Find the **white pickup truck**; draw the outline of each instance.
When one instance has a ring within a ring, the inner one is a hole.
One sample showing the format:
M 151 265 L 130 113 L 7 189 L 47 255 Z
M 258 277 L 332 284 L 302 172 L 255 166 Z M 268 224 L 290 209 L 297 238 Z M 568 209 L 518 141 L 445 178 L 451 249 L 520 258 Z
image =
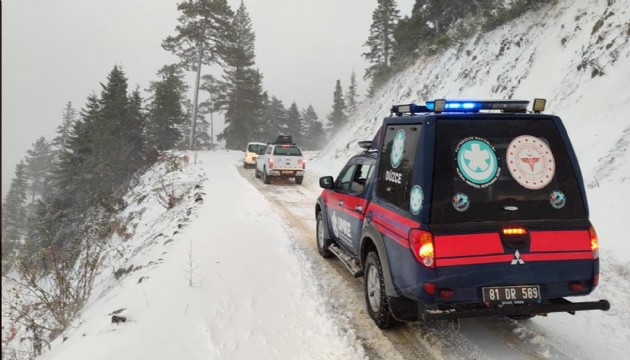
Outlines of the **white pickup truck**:
M 298 146 L 294 144 L 285 144 L 268 144 L 265 153 L 257 157 L 256 162 L 256 170 L 255 174 L 256 178 L 262 178 L 265 184 L 269 184 L 272 178 L 291 178 L 295 179 L 296 184 L 302 184 L 305 172 L 306 160 L 303 156 L 302 152 Z

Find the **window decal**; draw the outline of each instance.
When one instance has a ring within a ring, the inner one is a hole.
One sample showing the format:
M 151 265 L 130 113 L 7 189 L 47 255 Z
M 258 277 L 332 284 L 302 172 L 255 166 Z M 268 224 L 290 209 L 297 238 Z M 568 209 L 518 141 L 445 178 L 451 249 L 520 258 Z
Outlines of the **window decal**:
M 549 198 L 552 207 L 556 209 L 562 209 L 566 204 L 566 197 L 563 192 L 562 192 L 558 190 L 554 190 L 550 195 L 550 200 Z
M 423 193 L 422 188 L 418 185 L 414 185 L 411 190 L 410 195 L 410 208 L 411 212 L 415 215 L 419 214 L 421 210 L 424 196 Z
M 452 200 L 452 204 L 455 210 L 459 212 L 463 212 L 467 210 L 470 206 L 470 201 L 467 195 L 463 193 L 458 193 L 453 196 Z
M 461 179 L 469 185 L 478 188 L 486 188 L 496 181 L 500 174 L 500 169 L 495 152 L 495 148 L 485 139 L 477 137 L 468 137 L 459 142 L 455 150 L 457 154 L 457 172 Z
M 528 189 L 534 190 L 541 189 L 548 185 L 552 180 L 555 173 L 555 161 L 552 153 L 548 145 L 540 139 L 529 135 L 522 135 L 512 140 L 508 146 L 507 150 L 506 159 L 509 170 L 512 176 L 519 184 Z
M 399 129 L 395 135 L 393 141 L 393 145 L 390 157 L 391 166 L 395 169 L 399 166 L 402 160 L 405 146 L 406 133 L 403 129 Z

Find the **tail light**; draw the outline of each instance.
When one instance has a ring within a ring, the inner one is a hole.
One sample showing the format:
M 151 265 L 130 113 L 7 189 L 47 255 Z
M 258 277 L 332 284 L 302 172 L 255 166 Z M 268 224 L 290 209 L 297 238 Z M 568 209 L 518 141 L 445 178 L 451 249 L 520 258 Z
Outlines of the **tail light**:
M 595 230 L 593 226 L 590 226 L 589 231 L 590 238 L 591 244 L 592 255 L 593 259 L 598 259 L 599 255 L 599 244 L 597 235 Z
M 584 291 L 584 286 L 582 282 L 578 281 L 573 281 L 569 283 L 569 289 L 574 292 L 580 292 Z
M 268 165 L 269 169 L 273 169 L 273 158 L 270 157 L 268 160 Z
M 413 229 L 415 230 L 411 230 L 409 237 L 410 246 L 413 253 L 419 262 L 424 266 L 428 268 L 435 268 L 434 253 L 434 247 L 433 238 L 430 232 L 418 229 Z
M 306 159 L 300 158 L 302 159 L 298 159 L 298 167 L 302 166 L 302 169 L 305 169 L 306 161 Z

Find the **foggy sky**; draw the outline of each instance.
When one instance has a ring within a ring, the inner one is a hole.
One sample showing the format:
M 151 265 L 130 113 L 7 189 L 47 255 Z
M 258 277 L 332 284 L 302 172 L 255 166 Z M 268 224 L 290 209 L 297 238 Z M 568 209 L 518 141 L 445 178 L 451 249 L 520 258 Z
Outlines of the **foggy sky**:
M 108 75 L 115 65 L 120 65 L 128 78 L 129 92 L 139 86 L 144 99 L 150 82 L 158 80 L 156 73 L 164 65 L 177 62 L 177 58 L 161 48 L 162 39 L 175 34 L 178 13 L 176 0 L 2 0 L 2 194 L 4 198 L 14 174 L 15 166 L 41 135 L 52 141 L 66 104 L 69 100 L 77 110 L 82 110 L 90 93 L 101 94 L 100 83 L 106 83 Z M 300 110 L 312 104 L 322 121 L 331 110 L 335 80 L 340 79 L 345 92 L 352 70 L 356 72 L 361 99 L 367 88 L 362 79 L 366 65 L 361 54 L 367 50 L 363 45 L 368 38 L 372 12 L 377 4 L 376 0 L 245 0 L 256 36 L 256 67 L 262 71 L 264 88 L 288 107 L 295 100 Z M 409 14 L 415 0 L 397 0 L 401 14 Z M 215 136 L 223 127 L 220 116 L 215 115 Z M 235 12 L 241 0 L 228 0 Z M 194 87 L 194 76 L 188 73 L 189 86 Z

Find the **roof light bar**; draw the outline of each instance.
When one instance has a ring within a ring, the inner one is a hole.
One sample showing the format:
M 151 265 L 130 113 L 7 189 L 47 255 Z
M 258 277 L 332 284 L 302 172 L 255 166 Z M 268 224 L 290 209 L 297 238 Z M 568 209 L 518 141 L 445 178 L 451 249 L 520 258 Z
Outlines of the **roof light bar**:
M 530 101 L 520 100 L 455 100 L 437 99 L 435 100 L 426 101 L 426 106 L 429 110 L 437 113 L 444 112 L 477 112 L 481 110 L 501 110 L 504 112 L 525 112 Z
M 412 103 L 410 104 L 406 104 L 396 105 L 392 106 L 391 110 L 391 114 L 397 114 L 395 115 L 400 116 L 403 114 L 425 113 L 430 111 L 426 106 L 414 104 Z

